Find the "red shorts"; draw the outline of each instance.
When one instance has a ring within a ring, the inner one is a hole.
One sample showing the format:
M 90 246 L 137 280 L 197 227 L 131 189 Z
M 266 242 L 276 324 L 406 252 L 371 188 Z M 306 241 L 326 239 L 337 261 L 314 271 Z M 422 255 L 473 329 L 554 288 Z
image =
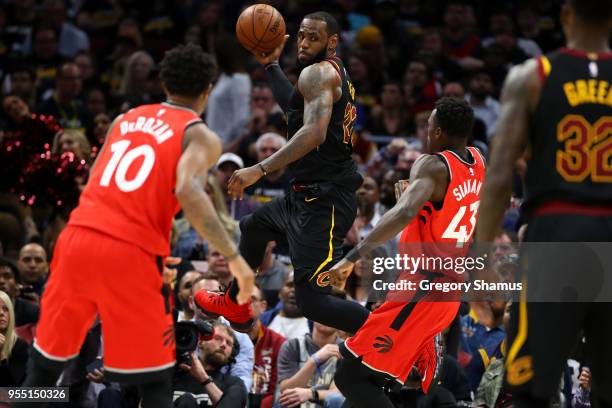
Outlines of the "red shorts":
M 57 361 L 67 361 L 78 354 L 87 333 L 98 314 L 102 324 L 105 376 L 112 381 L 139 383 L 166 379 L 171 373 L 175 363 L 175 355 L 173 321 L 167 291 L 162 292 L 161 259 L 135 245 L 87 228 L 68 226 L 61 234 L 56 245 L 52 262 L 50 277 L 41 301 L 41 313 L 34 346 L 45 358 Z
M 402 384 L 406 382 L 412 368 L 416 364 L 422 379 L 422 388 L 427 393 L 435 372 L 439 371 L 439 358 L 435 343 L 435 336 L 442 332 L 455 318 L 460 302 L 391 302 L 387 301 L 373 312 L 369 316 L 365 324 L 359 329 L 357 333 L 345 342 L 345 348 L 356 357 L 362 357 L 362 363 L 374 371 L 386 374 L 394 378 Z

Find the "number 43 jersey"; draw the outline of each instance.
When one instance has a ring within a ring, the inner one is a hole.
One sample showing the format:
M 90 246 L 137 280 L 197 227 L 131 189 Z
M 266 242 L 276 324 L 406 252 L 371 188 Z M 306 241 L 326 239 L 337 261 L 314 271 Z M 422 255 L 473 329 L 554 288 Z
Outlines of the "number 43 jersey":
M 485 178 L 485 160 L 475 147 L 467 147 L 468 162 L 455 153 L 447 150 L 436 154 L 446 163 L 449 174 L 449 182 L 446 194 L 442 203 L 427 202 L 418 214 L 403 231 L 400 240 L 400 252 L 413 257 L 423 257 L 432 258 L 430 263 L 422 269 L 432 272 L 447 272 L 445 267 L 440 268 L 433 258 L 456 258 L 465 256 L 475 229 L 480 201 L 479 197 Z
M 69 224 L 91 228 L 136 245 L 155 255 L 167 255 L 169 251 L 169 242 L 172 220 L 180 207 L 174 193 L 178 162 L 182 153 L 183 134 L 188 127 L 202 121 L 194 110 L 166 103 L 136 107 L 124 114 L 113 126 L 92 170 L 87 184 L 81 195 L 78 207 L 71 214 Z

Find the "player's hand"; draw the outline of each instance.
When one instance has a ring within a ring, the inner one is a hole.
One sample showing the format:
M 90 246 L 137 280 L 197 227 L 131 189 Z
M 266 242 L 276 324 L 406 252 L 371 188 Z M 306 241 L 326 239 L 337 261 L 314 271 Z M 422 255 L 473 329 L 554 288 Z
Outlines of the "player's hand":
M 257 182 L 263 175 L 263 173 L 260 167 L 256 165 L 235 171 L 230 178 L 228 184 L 228 194 L 234 199 L 242 199 L 244 194 L 244 189 Z
M 328 344 L 324 346 L 319 350 L 315 354 L 317 360 L 322 364 L 331 358 L 335 357 L 340 360 L 342 357 L 339 350 L 339 346 L 336 344 Z M 316 365 L 316 360 L 315 363 Z
M 162 277 L 164 283 L 171 286 L 175 283 L 177 274 L 177 270 L 173 268 L 169 268 L 169 266 L 173 266 L 177 265 L 181 263 L 181 258 L 177 257 L 166 257 L 164 263 L 164 267 Z
M 342 259 L 328 271 L 330 278 L 330 284 L 338 288 L 343 289 L 347 278 L 353 270 L 355 265 L 354 263 L 346 259 Z
M 204 368 L 202 364 L 198 358 L 195 352 L 191 352 L 191 360 L 193 362 L 189 365 L 182 363 L 179 367 L 184 370 L 187 371 L 200 383 L 206 381 L 209 377 Z
M 290 388 L 292 389 L 287 389 L 282 392 L 280 397 L 279 402 L 283 407 L 291 408 L 296 407 L 303 403 L 308 401 L 312 396 L 312 391 L 307 388 Z
M 230 271 L 235 278 L 237 282 L 239 289 L 236 299 L 239 305 L 248 303 L 251 299 L 255 281 L 255 274 L 241 255 L 228 263 Z
M 104 368 L 99 368 L 101 369 L 96 369 L 92 372 L 86 375 L 86 379 L 92 382 L 98 383 L 102 383 L 104 380 Z
M 260 64 L 265 65 L 278 61 L 283 50 L 286 42 L 290 35 L 285 35 L 282 43 L 274 50 L 268 53 L 264 53 L 256 51 L 252 51 L 252 52 L 256 59 Z
M 396 201 L 398 201 L 401 196 L 406 189 L 407 189 L 409 184 L 409 180 L 399 180 L 399 181 L 395 183 L 394 187 L 395 189 L 395 193 Z
M 579 386 L 588 391 L 590 391 L 591 387 L 591 376 L 590 369 L 587 367 L 583 367 L 580 374 L 579 379 Z

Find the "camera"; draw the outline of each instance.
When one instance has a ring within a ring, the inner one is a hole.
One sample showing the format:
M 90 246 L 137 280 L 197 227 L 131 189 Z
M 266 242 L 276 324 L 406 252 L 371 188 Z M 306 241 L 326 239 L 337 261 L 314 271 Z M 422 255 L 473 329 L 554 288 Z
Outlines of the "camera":
M 176 348 L 177 364 L 184 364 L 191 365 L 191 353 L 195 351 L 200 340 L 210 340 L 214 335 L 214 328 L 212 323 L 208 321 L 197 320 L 193 321 L 182 321 L 175 324 L 175 338 Z

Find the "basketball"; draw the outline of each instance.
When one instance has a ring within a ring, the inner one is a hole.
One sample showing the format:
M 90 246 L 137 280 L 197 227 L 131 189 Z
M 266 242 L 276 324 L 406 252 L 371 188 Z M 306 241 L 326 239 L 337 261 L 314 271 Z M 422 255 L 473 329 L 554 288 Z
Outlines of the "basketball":
M 255 4 L 245 9 L 240 15 L 236 24 L 236 34 L 239 41 L 245 48 L 252 52 L 263 53 L 268 53 L 272 51 L 282 43 L 285 33 L 285 22 L 281 14 L 272 6 L 265 4 Z

